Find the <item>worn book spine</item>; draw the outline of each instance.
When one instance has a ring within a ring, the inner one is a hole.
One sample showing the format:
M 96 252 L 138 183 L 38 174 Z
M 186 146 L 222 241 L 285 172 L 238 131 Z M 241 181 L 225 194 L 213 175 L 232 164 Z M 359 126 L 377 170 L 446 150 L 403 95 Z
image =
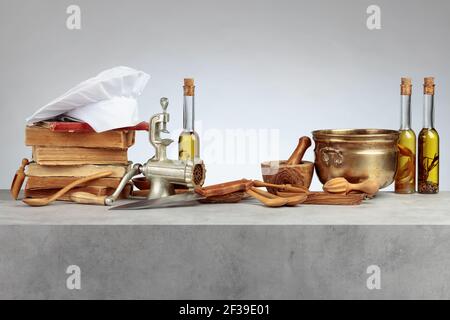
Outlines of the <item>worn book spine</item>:
M 115 178 L 119 178 L 123 177 L 130 168 L 132 164 L 124 165 L 90 165 L 68 166 L 46 166 L 40 165 L 36 163 L 31 163 L 26 167 L 25 172 L 26 176 L 31 177 L 31 176 L 38 177 L 83 177 L 102 172 L 106 171 L 110 171 L 113 173 L 108 177 Z
M 71 132 L 59 132 L 36 126 L 27 126 L 25 134 L 25 144 L 28 146 L 38 146 L 61 147 L 75 147 L 98 148 L 123 149 L 127 149 L 133 145 L 135 141 L 135 131 L 128 131 L 124 130 L 120 131 L 108 131 L 100 133 L 92 132 L 81 132 L 77 133 Z
M 77 147 L 67 148 L 55 147 L 33 146 L 33 160 L 37 163 L 41 165 L 76 165 L 95 164 L 99 165 L 104 164 L 116 164 L 127 165 L 128 161 L 127 150 L 94 148 L 83 148 Z

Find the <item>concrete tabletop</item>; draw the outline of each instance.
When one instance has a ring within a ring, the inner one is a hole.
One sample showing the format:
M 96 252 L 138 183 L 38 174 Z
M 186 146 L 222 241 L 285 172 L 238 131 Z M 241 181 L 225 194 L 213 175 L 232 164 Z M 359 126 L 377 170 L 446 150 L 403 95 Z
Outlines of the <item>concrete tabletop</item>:
M 0 225 L 450 225 L 450 192 L 442 192 L 436 195 L 399 195 L 389 192 L 380 192 L 375 199 L 365 201 L 361 206 L 330 206 L 300 205 L 296 207 L 269 208 L 252 199 L 245 200 L 237 204 L 200 204 L 188 207 L 140 210 L 110 211 L 108 207 L 89 205 L 83 205 L 65 202 L 57 202 L 45 207 L 29 207 L 20 201 L 12 201 L 7 190 L 1 190 L 0 195 Z M 117 202 L 123 204 L 132 200 Z

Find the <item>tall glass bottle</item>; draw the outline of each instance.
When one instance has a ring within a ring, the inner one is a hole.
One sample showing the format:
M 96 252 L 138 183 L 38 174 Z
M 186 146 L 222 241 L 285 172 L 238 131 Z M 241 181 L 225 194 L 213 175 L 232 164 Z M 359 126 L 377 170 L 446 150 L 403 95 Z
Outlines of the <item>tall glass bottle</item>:
M 401 117 L 399 141 L 398 145 L 399 149 L 399 153 L 397 161 L 397 174 L 395 178 L 395 193 L 408 194 L 415 192 L 416 174 L 416 136 L 414 132 L 411 128 L 411 102 L 412 84 L 410 78 L 401 78 Z
M 428 77 L 424 79 L 424 119 L 423 128 L 419 134 L 418 151 L 418 189 L 419 193 L 430 194 L 439 193 L 439 137 L 438 133 L 434 127 L 434 102 L 435 86 L 433 77 Z
M 199 138 L 198 134 L 194 131 L 195 114 L 194 95 L 195 88 L 194 83 L 194 79 L 184 79 L 184 85 L 183 87 L 184 91 L 183 114 L 183 130 L 180 135 L 178 143 L 179 145 L 179 160 L 194 160 L 195 158 L 199 158 Z

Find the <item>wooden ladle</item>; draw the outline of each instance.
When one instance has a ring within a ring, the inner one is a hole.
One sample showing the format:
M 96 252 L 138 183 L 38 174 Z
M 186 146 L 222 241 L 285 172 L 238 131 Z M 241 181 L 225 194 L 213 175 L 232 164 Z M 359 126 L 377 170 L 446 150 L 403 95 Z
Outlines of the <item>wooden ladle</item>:
M 330 193 L 347 194 L 352 191 L 357 191 L 368 194 L 368 195 L 372 195 L 376 194 L 379 190 L 379 186 L 377 182 L 369 179 L 357 184 L 349 183 L 345 178 L 339 177 L 341 178 L 335 178 L 330 180 L 323 185 L 323 190 Z
M 22 200 L 25 204 L 32 206 L 44 206 L 49 204 L 57 199 L 72 189 L 87 182 L 97 179 L 109 176 L 112 174 L 112 171 L 106 171 L 95 174 L 76 180 L 57 192 L 53 195 L 49 197 L 43 198 L 26 198 Z

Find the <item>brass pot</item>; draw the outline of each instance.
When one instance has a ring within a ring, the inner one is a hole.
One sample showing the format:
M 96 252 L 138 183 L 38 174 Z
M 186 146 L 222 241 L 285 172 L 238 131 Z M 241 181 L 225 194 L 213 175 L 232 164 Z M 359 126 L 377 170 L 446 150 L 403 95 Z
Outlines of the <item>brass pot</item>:
M 397 168 L 398 142 L 399 135 L 398 131 L 379 129 L 340 129 L 336 130 L 319 130 L 312 132 L 315 143 L 315 169 L 321 183 L 325 183 L 332 178 L 343 177 L 352 183 L 358 183 L 368 179 L 374 180 L 378 182 L 380 188 L 386 187 L 393 182 Z

